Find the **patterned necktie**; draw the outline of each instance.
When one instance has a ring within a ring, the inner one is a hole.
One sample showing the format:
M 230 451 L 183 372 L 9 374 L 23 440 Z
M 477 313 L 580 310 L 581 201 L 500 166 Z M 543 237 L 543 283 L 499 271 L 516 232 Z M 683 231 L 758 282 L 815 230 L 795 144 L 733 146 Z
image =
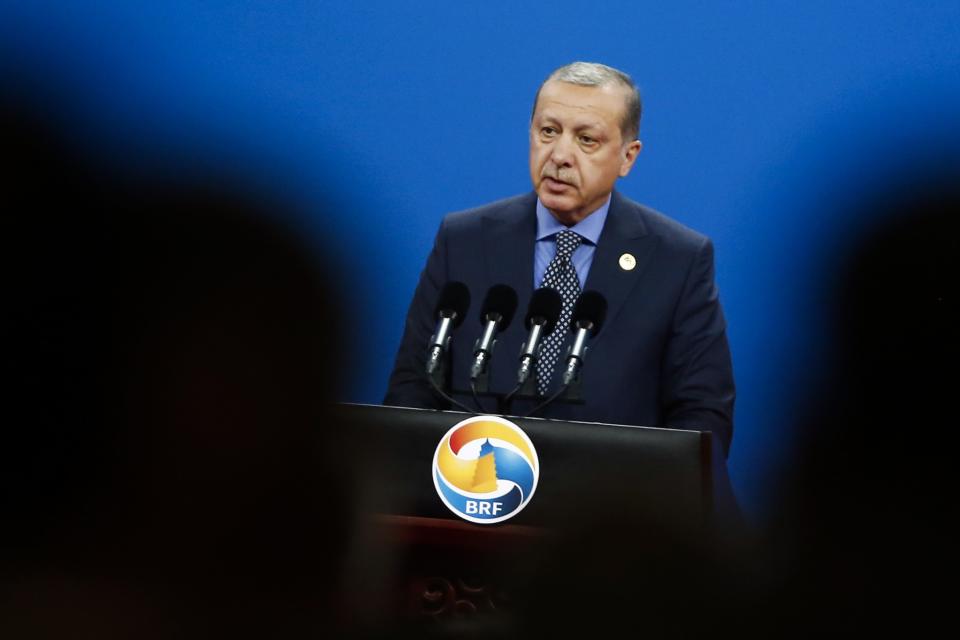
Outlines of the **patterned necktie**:
M 557 249 L 556 254 L 547 267 L 541 286 L 553 288 L 560 293 L 563 301 L 562 310 L 555 330 L 545 338 L 542 344 L 537 369 L 537 388 L 540 395 L 547 395 L 554 369 L 559 359 L 561 347 L 566 337 L 574 306 L 581 292 L 579 279 L 571 260 L 572 254 L 582 241 L 581 236 L 571 230 L 563 230 L 556 237 Z

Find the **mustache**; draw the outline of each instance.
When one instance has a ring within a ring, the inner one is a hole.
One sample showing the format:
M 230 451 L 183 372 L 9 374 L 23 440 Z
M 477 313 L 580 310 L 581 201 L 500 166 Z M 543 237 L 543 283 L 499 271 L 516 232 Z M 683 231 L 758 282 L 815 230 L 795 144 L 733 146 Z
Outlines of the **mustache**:
M 541 171 L 540 175 L 541 179 L 547 178 L 573 186 L 578 186 L 576 176 L 573 172 L 565 171 L 554 166 L 545 166 Z

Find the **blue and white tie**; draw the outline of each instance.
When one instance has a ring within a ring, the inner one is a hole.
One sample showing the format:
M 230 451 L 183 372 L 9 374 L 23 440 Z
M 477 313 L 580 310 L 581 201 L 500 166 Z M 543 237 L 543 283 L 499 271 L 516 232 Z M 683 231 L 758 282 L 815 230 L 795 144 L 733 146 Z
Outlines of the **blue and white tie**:
M 567 334 L 574 306 L 581 292 L 579 279 L 571 260 L 572 254 L 582 242 L 581 236 L 571 230 L 565 230 L 558 233 L 556 239 L 557 249 L 556 254 L 547 267 L 541 286 L 553 288 L 561 295 L 563 303 L 561 313 L 555 330 L 545 338 L 542 344 L 537 369 L 537 389 L 540 395 L 547 395 L 555 366 L 559 359 L 561 349 Z

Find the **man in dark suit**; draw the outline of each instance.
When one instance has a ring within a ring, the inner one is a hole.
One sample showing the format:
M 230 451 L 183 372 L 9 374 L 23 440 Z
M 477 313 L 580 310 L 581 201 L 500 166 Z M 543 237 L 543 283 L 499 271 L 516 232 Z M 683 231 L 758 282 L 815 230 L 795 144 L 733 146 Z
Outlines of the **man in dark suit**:
M 577 62 L 558 69 L 539 87 L 530 126 L 530 168 L 534 192 L 445 217 L 411 303 L 402 340 L 384 404 L 443 409 L 450 405 L 432 389 L 424 372 L 429 340 L 436 327 L 435 306 L 445 282 L 465 282 L 477 303 L 453 336 L 450 349 L 449 388 L 461 402 L 471 402 L 469 373 L 476 340 L 482 333 L 477 300 L 495 284 L 507 284 L 519 294 L 518 317 L 499 336 L 489 368 L 490 396 L 480 397 L 482 411 L 497 411 L 493 396 L 509 394 L 515 383 L 519 355 L 527 333 L 521 318 L 536 287 L 547 286 L 561 290 L 596 290 L 608 303 L 604 325 L 592 339 L 584 362 L 579 402 L 556 401 L 537 414 L 558 419 L 712 430 L 728 451 L 732 433 L 734 385 L 724 319 L 714 282 L 713 247 L 708 238 L 614 192 L 615 181 L 629 173 L 642 147 L 638 135 L 641 105 L 638 91 L 628 75 L 604 65 Z M 561 362 L 538 369 L 538 390 L 548 396 L 559 386 L 564 353 L 572 338 L 566 327 L 559 327 Z M 543 400 L 536 396 L 516 399 L 510 412 L 523 415 Z M 573 255 L 562 256 L 558 248 L 572 239 Z

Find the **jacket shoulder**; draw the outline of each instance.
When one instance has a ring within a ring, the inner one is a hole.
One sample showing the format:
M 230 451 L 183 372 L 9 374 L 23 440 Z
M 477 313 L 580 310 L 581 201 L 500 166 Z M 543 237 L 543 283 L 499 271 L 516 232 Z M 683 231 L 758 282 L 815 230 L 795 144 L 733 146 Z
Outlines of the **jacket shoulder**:
M 491 218 L 495 219 L 499 218 L 504 220 L 521 218 L 527 215 L 532 215 L 535 211 L 536 195 L 532 192 L 506 198 L 480 206 L 454 212 L 447 214 L 444 218 L 442 226 L 450 231 L 471 230 L 477 229 L 483 219 Z
M 622 210 L 641 224 L 647 233 L 657 236 L 666 246 L 681 250 L 699 251 L 705 245 L 710 243 L 709 237 L 648 206 L 636 202 L 618 194 L 619 204 Z

